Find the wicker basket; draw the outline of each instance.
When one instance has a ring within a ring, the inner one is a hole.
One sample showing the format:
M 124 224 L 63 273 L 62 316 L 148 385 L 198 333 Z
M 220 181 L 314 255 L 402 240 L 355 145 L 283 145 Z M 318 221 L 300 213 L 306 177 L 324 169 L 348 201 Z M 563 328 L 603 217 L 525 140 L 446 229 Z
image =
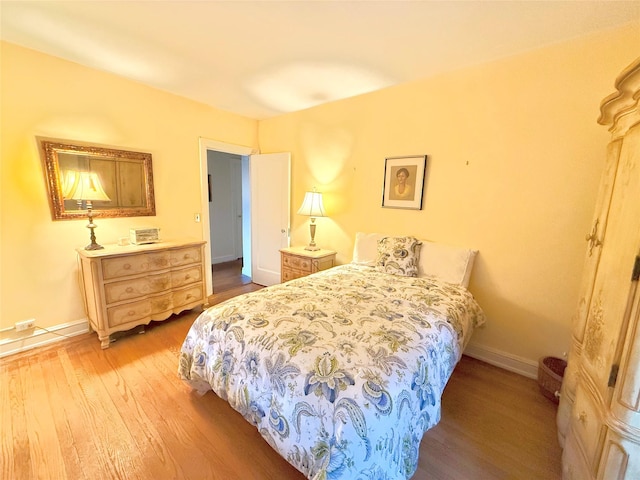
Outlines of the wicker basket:
M 538 377 L 538 381 L 540 390 L 543 395 L 557 404 L 559 401 L 559 395 L 563 377 L 567 362 L 562 359 L 554 357 L 544 357 L 539 360 Z

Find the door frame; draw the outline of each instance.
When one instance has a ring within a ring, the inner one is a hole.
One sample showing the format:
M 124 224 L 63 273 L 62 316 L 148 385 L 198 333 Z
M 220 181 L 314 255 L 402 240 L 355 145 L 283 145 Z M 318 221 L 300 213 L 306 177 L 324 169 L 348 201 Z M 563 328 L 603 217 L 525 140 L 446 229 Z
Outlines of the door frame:
M 211 263 L 211 255 L 210 244 L 211 246 L 208 189 L 208 182 L 207 175 L 208 171 L 207 162 L 207 151 L 210 150 L 244 156 L 248 157 L 253 154 L 258 153 L 257 149 L 248 146 L 225 143 L 199 136 L 200 171 L 201 189 L 201 214 L 202 237 L 207 243 L 209 247 L 204 249 L 205 253 L 205 265 L 207 266 L 205 273 L 206 296 L 213 295 Z

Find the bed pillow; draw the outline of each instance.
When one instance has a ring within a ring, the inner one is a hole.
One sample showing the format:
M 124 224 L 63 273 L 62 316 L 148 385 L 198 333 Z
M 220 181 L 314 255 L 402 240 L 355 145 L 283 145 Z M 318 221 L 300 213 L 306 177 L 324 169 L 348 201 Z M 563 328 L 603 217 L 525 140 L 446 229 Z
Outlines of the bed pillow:
M 378 241 L 378 254 L 376 264 L 376 269 L 383 272 L 391 274 L 412 277 L 418 276 L 418 265 L 420 254 L 420 249 L 422 242 L 415 237 L 384 237 Z
M 420 253 L 418 269 L 418 277 L 432 276 L 436 277 L 444 281 L 468 287 L 469 282 L 477 250 L 451 246 L 423 240 Z
M 378 241 L 388 235 L 377 233 L 369 233 L 357 232 L 356 234 L 353 254 L 352 263 L 367 266 L 376 266 L 376 264 L 378 253 Z

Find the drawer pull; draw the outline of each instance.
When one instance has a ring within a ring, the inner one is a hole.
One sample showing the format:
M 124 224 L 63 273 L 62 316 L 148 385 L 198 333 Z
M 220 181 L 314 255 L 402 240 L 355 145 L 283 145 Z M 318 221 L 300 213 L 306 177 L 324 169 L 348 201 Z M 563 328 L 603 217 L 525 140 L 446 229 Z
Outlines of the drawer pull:
M 127 263 L 128 264 L 123 265 L 123 269 L 125 270 L 129 270 L 131 269 L 131 265 Z
M 189 294 L 186 296 L 186 300 L 188 300 L 192 298 L 192 296 L 193 295 Z
M 127 292 L 125 293 L 131 293 L 135 290 L 131 287 L 127 287 L 125 291 Z
M 189 280 L 191 278 L 190 274 L 186 274 L 188 275 L 185 275 L 185 280 Z
M 134 316 L 136 312 L 134 310 L 130 310 L 127 315 L 130 316 Z

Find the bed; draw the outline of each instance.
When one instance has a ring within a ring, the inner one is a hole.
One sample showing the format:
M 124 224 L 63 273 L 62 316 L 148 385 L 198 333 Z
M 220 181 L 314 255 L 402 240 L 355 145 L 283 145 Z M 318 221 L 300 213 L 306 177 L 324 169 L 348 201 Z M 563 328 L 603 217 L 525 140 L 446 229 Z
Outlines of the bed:
M 428 252 L 441 247 L 412 237 L 394 237 L 377 234 L 357 234 L 353 262 L 228 300 L 204 311 L 193 324 L 184 341 L 179 358 L 179 376 L 202 395 L 211 389 L 248 420 L 274 449 L 309 479 L 409 479 L 417 469 L 419 446 L 424 433 L 439 421 L 442 392 L 474 329 L 485 321 L 483 312 L 466 287 L 475 251 L 445 247 L 435 258 Z

